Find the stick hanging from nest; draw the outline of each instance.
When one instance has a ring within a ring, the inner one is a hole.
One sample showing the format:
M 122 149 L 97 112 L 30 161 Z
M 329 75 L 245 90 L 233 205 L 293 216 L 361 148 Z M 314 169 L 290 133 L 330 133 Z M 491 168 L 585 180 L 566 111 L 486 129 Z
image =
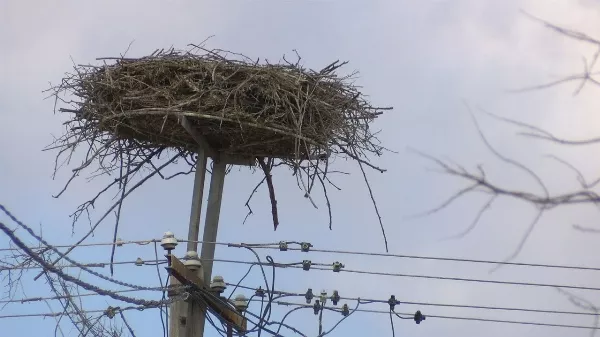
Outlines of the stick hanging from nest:
M 272 213 L 274 229 L 276 230 L 279 223 L 277 208 L 277 201 L 276 201 L 274 189 L 271 172 L 272 166 L 272 159 L 267 163 L 264 158 L 258 156 L 257 160 L 259 164 L 265 175 L 265 180 L 267 184 L 268 189 L 272 207 Z

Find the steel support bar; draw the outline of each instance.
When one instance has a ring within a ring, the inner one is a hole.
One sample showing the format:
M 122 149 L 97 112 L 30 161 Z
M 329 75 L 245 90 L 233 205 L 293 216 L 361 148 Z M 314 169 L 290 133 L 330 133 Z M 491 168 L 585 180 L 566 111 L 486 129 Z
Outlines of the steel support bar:
M 226 169 L 226 164 L 222 162 L 213 162 L 212 174 L 208 199 L 207 204 L 206 216 L 203 237 L 203 241 L 200 258 L 203 266 L 205 283 L 211 281 L 213 262 L 215 251 L 215 243 L 217 240 L 217 235 L 222 199 Z
M 215 251 L 215 244 L 217 237 L 218 225 L 220 213 L 226 168 L 226 163 L 219 161 L 213 161 L 213 165 L 206 213 L 202 247 L 200 257 L 204 274 L 204 281 L 209 285 L 212 278 L 212 270 Z M 205 318 L 203 314 L 200 320 L 201 324 L 201 331 L 204 332 Z M 206 312 L 206 307 L 202 306 L 199 311 Z

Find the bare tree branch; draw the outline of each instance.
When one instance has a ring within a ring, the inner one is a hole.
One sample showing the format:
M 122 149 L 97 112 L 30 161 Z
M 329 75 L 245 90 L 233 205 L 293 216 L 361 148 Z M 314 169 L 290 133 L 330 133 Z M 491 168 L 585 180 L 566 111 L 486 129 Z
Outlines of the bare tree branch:
M 596 306 L 589 301 L 583 298 L 573 294 L 570 292 L 560 288 L 556 288 L 558 292 L 568 297 L 569 301 L 575 306 L 585 310 L 593 312 L 597 315 L 594 316 L 594 327 L 599 327 L 600 313 L 597 306 Z M 589 336 L 594 337 L 597 329 L 592 329 Z

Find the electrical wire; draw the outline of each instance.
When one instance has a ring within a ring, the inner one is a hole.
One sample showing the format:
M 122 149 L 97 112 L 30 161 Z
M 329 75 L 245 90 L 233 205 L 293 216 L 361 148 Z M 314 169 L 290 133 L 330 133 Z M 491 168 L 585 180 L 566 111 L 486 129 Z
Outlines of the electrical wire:
M 381 253 L 358 251 L 323 249 L 311 248 L 308 252 L 315 252 L 348 255 L 355 255 L 412 259 L 432 260 L 437 261 L 455 262 L 487 264 L 545 268 L 596 271 L 600 271 L 600 267 L 595 267 L 568 265 L 542 264 L 538 263 L 516 262 L 462 258 L 439 257 L 402 254 Z M 199 240 L 188 240 L 178 239 L 178 242 L 191 242 L 203 244 L 205 243 L 233 247 L 251 247 L 257 249 L 280 250 L 279 243 L 266 243 L 252 244 L 238 243 L 216 242 L 211 242 Z M 106 246 L 134 244 L 141 245 L 145 245 L 155 242 L 160 242 L 160 239 L 152 239 L 148 240 L 124 241 L 80 244 L 79 247 L 94 246 Z M 0 251 L 20 250 L 18 248 L 0 248 Z M 302 248 L 288 247 L 287 250 L 292 251 L 301 251 Z M 54 248 L 71 248 L 73 245 L 59 245 Z M 283 241 L 287 244 L 302 244 L 301 242 L 293 241 Z M 39 249 L 44 247 L 30 247 L 30 249 Z
M 564 285 L 537 283 L 526 282 L 504 281 L 476 279 L 452 277 L 434 276 L 428 275 L 406 274 L 396 273 L 378 272 L 346 269 L 342 269 L 341 272 L 363 274 L 385 276 L 400 277 L 415 278 L 430 279 L 452 281 L 470 282 L 481 283 L 522 286 L 539 287 L 547 287 L 569 289 L 600 291 L 600 288 L 595 287 Z M 317 270 L 332 270 L 319 267 L 313 267 Z M 297 268 L 294 266 L 289 266 L 292 268 Z
M 45 272 L 49 271 L 57 275 L 65 281 L 71 282 L 87 290 L 111 297 L 114 299 L 140 305 L 138 308 L 151 307 L 161 307 L 166 304 L 171 303 L 177 299 L 173 299 L 158 301 L 150 301 L 131 298 L 101 289 L 100 288 L 84 282 L 61 271 L 59 267 L 49 264 L 40 257 L 38 253 L 24 244 L 4 223 L 0 222 L 0 228 L 11 240 L 15 245 L 43 268 Z M 104 276 L 88 269 L 84 266 L 70 259 L 54 247 L 37 235 L 28 227 L 20 221 L 4 208 L 4 206 L 0 205 L 0 210 L 4 211 L 9 217 L 36 239 L 44 245 L 46 249 L 51 249 L 67 261 L 88 272 L 109 281 L 131 287 L 130 285 Z M 273 272 L 273 285 L 270 287 L 260 258 L 254 249 L 250 247 L 242 247 L 251 251 L 256 257 L 262 273 L 267 291 L 274 287 L 275 275 Z M 198 292 L 202 293 L 206 296 L 211 296 L 218 301 L 225 305 L 230 305 L 227 301 L 210 293 L 205 289 L 201 288 L 190 292 L 185 293 L 185 298 Z M 272 295 L 269 295 L 269 302 L 268 309 L 261 316 L 261 321 L 255 325 L 259 327 L 259 332 L 264 331 L 275 334 L 261 324 L 262 319 L 270 312 Z M 0 316 L 6 318 L 46 316 L 57 315 L 54 313 L 50 314 L 42 314 L 10 315 Z M 149 286 L 143 289 L 134 285 L 132 288 L 140 290 L 149 290 Z M 272 257 L 268 262 L 273 263 Z M 64 312 L 59 315 L 69 314 Z M 184 299 L 180 296 L 178 300 Z M 113 315 L 116 312 L 112 311 Z M 238 313 L 239 316 L 243 316 Z
M 89 243 L 82 243 L 77 246 L 80 247 L 84 247 L 105 246 L 111 246 L 115 245 L 117 246 L 133 244 L 142 245 L 147 245 L 154 242 L 160 242 L 160 239 L 153 239 L 149 240 L 124 241 L 111 242 Z M 11 247 L 9 248 L 0 248 L 0 252 L 3 251 L 19 251 L 22 249 Z M 52 247 L 59 248 L 71 248 L 73 245 L 55 245 Z M 32 250 L 46 248 L 41 246 L 28 246 L 28 248 Z
M 155 307 L 164 305 L 164 304 L 172 302 L 174 300 L 162 301 L 151 301 L 141 300 L 125 297 L 116 293 L 100 289 L 99 288 L 85 283 L 64 273 L 54 266 L 48 264 L 39 257 L 36 253 L 32 251 L 9 230 L 7 226 L 0 222 L 0 229 L 20 248 L 37 262 L 44 267 L 44 270 L 48 270 L 56 274 L 60 277 L 70 282 L 77 284 L 85 289 L 100 293 L 122 301 L 138 304 L 145 306 L 151 306 Z M 27 317 L 33 317 L 41 315 L 50 316 L 47 314 L 30 314 L 26 316 L 20 315 L 6 315 L 2 318 Z M 261 269 L 263 273 L 263 277 L 265 278 L 265 285 L 269 290 L 269 286 L 267 282 L 265 273 L 261 262 Z M 254 253 L 260 263 L 260 258 L 252 248 L 247 248 Z M 201 288 L 200 291 L 210 294 Z M 261 331 L 265 329 L 264 327 L 260 327 Z M 216 298 L 220 301 L 223 299 Z M 139 289 L 143 291 L 147 289 Z M 229 303 L 223 302 L 227 305 Z M 45 241 L 44 244 L 48 245 Z M 256 325 L 259 326 L 260 322 Z
M 151 243 L 160 243 L 162 239 L 150 239 L 148 240 L 138 240 L 128 241 L 118 240 L 114 242 L 106 242 L 86 243 L 82 243 L 76 246 L 79 247 L 85 247 L 108 246 L 118 246 L 135 244 L 138 245 L 143 246 L 147 245 Z M 204 244 L 204 243 L 217 245 L 230 246 L 238 246 L 238 244 L 219 242 L 202 241 L 194 240 L 187 240 L 177 239 L 177 242 L 191 242 Z M 0 248 L 0 252 L 3 251 L 20 251 L 20 248 L 12 247 L 6 248 Z M 53 245 L 54 248 L 72 248 L 74 245 L 65 244 L 60 245 Z M 28 246 L 28 248 L 32 250 L 46 248 L 41 246 Z
M 43 313 L 21 314 L 16 314 L 0 315 L 0 319 L 15 318 L 45 317 L 57 317 L 70 315 L 82 313 L 88 314 L 99 313 L 106 313 L 108 309 L 98 309 L 94 310 L 82 310 L 79 312 L 59 312 Z M 118 308 L 120 307 L 113 308 L 109 308 L 115 313 L 131 310 L 135 310 L 142 311 L 149 309 L 154 309 L 158 307 L 138 306 L 129 306 L 131 307 Z
M 79 264 L 51 245 L 38 235 L 29 227 L 6 209 L 3 205 L 0 204 L 0 210 L 4 212 L 9 218 L 30 235 L 60 256 L 60 258 L 49 264 L 42 259 L 39 254 L 33 251 L 22 241 L 15 235 L 13 230 L 9 229 L 4 223 L 0 222 L 0 228 L 10 239 L 16 246 L 22 250 L 34 261 L 44 267 L 44 271 L 38 274 L 34 279 L 35 280 L 49 270 L 64 279 L 80 285 L 87 290 L 91 290 L 91 287 L 95 287 L 89 284 L 85 284 L 79 280 L 65 274 L 54 265 L 63 258 L 70 263 L 75 265 Z M 83 266 L 78 266 L 83 270 L 103 280 L 127 287 L 140 289 L 149 287 L 142 287 L 120 281 L 110 277 L 103 275 Z M 130 303 L 140 304 L 142 303 L 131 302 Z M 96 287 L 98 290 L 102 290 Z
M 104 268 L 109 266 L 111 262 L 91 262 L 87 263 L 81 263 L 61 265 L 58 267 L 63 268 Z M 238 260 L 212 258 L 214 259 L 201 259 L 204 261 L 208 261 L 240 264 L 255 265 L 272 266 L 273 263 L 258 262 Z M 18 270 L 41 269 L 42 267 L 38 265 L 34 266 L 20 266 L 0 267 L 0 271 L 13 270 Z M 153 266 L 167 263 L 167 260 L 142 260 L 140 266 L 148 265 Z M 298 267 L 302 265 L 302 262 L 294 262 L 290 263 L 274 263 L 276 267 L 282 268 L 295 266 Z M 116 261 L 111 264 L 116 265 L 138 264 L 138 261 Z M 311 266 L 331 266 L 331 264 L 319 263 L 312 263 Z
M 582 270 L 600 271 L 600 268 L 576 266 L 525 263 L 439 257 L 361 252 L 353 251 L 318 249 L 311 248 L 309 252 L 316 252 L 342 254 L 401 258 L 489 264 Z M 387 276 L 419 278 L 443 280 L 526 286 L 549 287 L 556 287 L 568 289 L 591 290 L 598 291 L 600 288 L 577 286 L 488 280 L 435 276 L 407 274 L 344 269 L 340 272 Z M 301 296 L 302 294 L 287 294 L 270 290 L 263 267 L 265 265 L 275 268 L 302 268 L 302 262 L 286 263 L 275 263 L 271 260 L 268 264 L 261 262 L 257 254 L 253 251 L 259 262 L 254 262 L 234 260 L 211 259 L 216 262 L 247 264 L 260 266 L 265 280 L 266 290 L 270 297 L 265 311 L 261 310 L 258 323 L 259 331 L 266 331 L 272 334 L 277 334 L 261 326 L 268 313 L 270 318 L 271 304 L 307 306 L 302 304 L 277 301 L 273 301 L 273 294 L 277 293 L 286 296 Z M 415 302 L 401 302 L 408 304 L 464 308 L 498 310 L 521 311 L 544 313 L 582 315 L 596 315 L 591 313 L 545 310 L 537 309 L 512 308 Z M 600 329 L 596 327 L 517 321 L 499 320 L 474 317 L 427 315 L 432 318 L 465 320 L 489 322 L 548 326 L 555 327 L 589 329 Z M 212 244 L 251 249 L 279 249 L 279 243 L 267 244 L 236 244 L 217 242 L 211 242 Z M 146 245 L 150 243 L 157 243 L 161 240 L 155 240 L 127 241 L 121 241 L 106 243 L 96 243 L 80 244 L 80 246 L 110 246 L 130 244 Z M 0 318 L 16 317 L 59 316 L 69 314 L 68 313 L 5 315 Z M 25 302 L 47 299 L 59 299 L 68 297 L 55 296 L 51 298 L 35 298 L 16 300 L 0 301 L 0 303 Z M 311 269 L 322 270 L 331 270 L 331 264 L 311 263 Z M 105 267 L 111 263 L 89 264 L 79 264 L 66 267 Z M 381 311 L 356 308 L 355 311 L 380 313 L 391 314 L 391 311 Z M 23 244 L 18 248 L 2 248 L 0 251 L 28 250 Z M 37 267 L 8 267 L 0 270 L 32 269 Z M 134 264 L 138 261 L 122 261 L 113 264 Z M 151 289 L 130 289 L 132 290 L 116 291 L 112 293 L 146 290 Z M 52 247 L 56 248 L 73 248 L 72 244 Z M 74 297 L 92 296 L 96 293 L 69 296 Z M 165 262 L 156 260 L 143 263 L 157 262 L 154 266 Z M 47 248 L 45 247 L 30 247 L 30 250 Z M 291 247 L 288 250 L 297 251 L 303 249 Z M 274 289 L 274 273 L 270 289 Z M 340 298 L 348 300 L 361 300 L 357 298 Z M 325 308 L 329 310 L 339 311 L 339 308 Z M 106 311 L 104 310 L 87 311 L 89 313 Z M 367 300 L 373 302 L 388 302 L 380 300 Z M 291 244 L 302 244 L 298 242 L 287 242 Z M 247 288 L 238 283 L 239 288 Z M 189 240 L 178 240 L 183 243 Z M 260 300 L 264 303 L 264 299 Z
M 367 303 L 360 300 L 358 300 L 354 309 L 347 314 L 349 315 L 344 316 L 329 330 L 325 332 L 318 336 L 316 337 L 322 337 L 329 334 L 330 333 L 335 329 L 345 320 L 353 314 L 359 309 L 359 305 L 365 303 Z M 325 307 L 323 308 L 329 310 L 328 307 Z
M 161 272 L 158 266 L 159 262 L 155 263 L 157 274 L 160 284 L 161 288 L 163 289 L 162 294 L 162 301 L 166 300 L 166 290 L 168 286 L 170 277 L 167 277 L 164 286 L 163 284 Z M 168 337 L 168 323 L 166 325 L 164 321 L 168 322 L 168 310 L 168 306 L 166 306 L 164 311 L 165 315 L 163 317 L 163 307 L 160 308 L 160 317 L 163 330 L 163 337 Z M 154 246 L 155 260 L 158 261 L 158 251 L 157 244 L 155 241 L 153 245 Z M 114 262 L 112 260 L 111 269 Z
M 49 271 L 55 274 L 62 279 L 75 284 L 89 291 L 93 291 L 120 301 L 127 302 L 131 304 L 150 306 L 159 306 L 165 304 L 160 301 L 145 301 L 147 300 L 133 298 L 117 294 L 108 292 L 96 286 L 82 281 L 78 278 L 74 277 L 63 272 L 55 266 L 44 261 L 40 256 L 28 249 L 26 245 L 15 235 L 13 230 L 9 229 L 3 222 L 0 222 L 0 230 L 6 234 L 15 245 L 22 249 L 36 262 L 44 267 L 45 272 Z M 135 289 L 146 290 L 146 288 L 140 287 L 112 279 L 110 281 Z M 3 207 L 1 204 L 0 209 Z M 65 259 L 69 259 L 66 256 Z
M 402 254 L 381 253 L 358 251 L 344 250 L 322 249 L 314 248 L 311 244 L 308 252 L 314 252 L 351 255 L 356 255 L 380 257 L 386 257 L 410 259 L 432 260 L 436 261 L 469 263 L 503 265 L 511 266 L 532 267 L 545 268 L 564 269 L 590 271 L 600 271 L 600 267 L 594 267 L 570 265 L 544 264 L 538 263 L 518 262 L 514 262 L 491 260 L 460 258 L 426 256 Z M 231 247 L 241 247 L 245 246 L 252 247 L 256 249 L 279 250 L 281 251 L 280 244 L 284 243 L 287 245 L 291 244 L 302 245 L 302 242 L 292 241 L 283 241 L 280 243 L 249 244 L 242 243 L 238 244 L 232 243 L 218 243 L 223 245 L 227 245 Z M 286 251 L 305 251 L 301 248 L 287 247 Z
M 573 325 L 565 324 L 546 323 L 538 322 L 523 321 L 505 320 L 491 319 L 476 317 L 451 316 L 439 315 L 435 315 L 427 314 L 426 318 L 433 318 L 455 320 L 478 321 L 482 322 L 527 325 L 567 328 L 577 329 L 600 330 L 600 327 L 594 326 Z M 306 304 L 289 302 L 275 301 L 274 304 L 286 306 L 292 306 L 313 307 Z M 359 309 L 354 310 L 360 312 L 382 314 L 390 314 L 389 310 Z M 327 307 L 328 310 L 341 312 L 341 308 Z M 415 315 L 410 313 L 397 313 L 400 315 L 406 315 L 410 316 Z
M 593 313 L 537 309 L 516 308 L 484 306 L 449 304 L 401 301 L 405 304 L 445 307 L 466 308 L 494 310 L 518 311 L 557 314 L 582 315 L 589 315 L 593 316 L 597 315 Z M 555 287 L 583 289 L 583 287 L 528 283 L 470 279 L 454 278 L 447 278 L 434 276 L 412 275 L 349 270 L 345 269 L 341 271 L 350 272 L 354 272 L 379 275 L 398 276 L 419 277 L 465 281 L 521 285 Z M 275 263 L 252 262 L 231 260 L 225 260 L 213 259 L 216 261 L 247 264 L 263 266 L 286 267 L 298 268 L 296 263 L 281 264 Z M 435 316 L 441 318 L 471 320 L 496 321 L 501 323 L 530 324 L 525 322 L 491 320 L 469 317 Z M 65 298 L 68 296 L 57 296 L 45 298 L 34 298 L 15 300 L 0 301 L 0 303 L 8 303 L 38 301 L 40 300 Z M 288 296 L 304 296 L 304 294 L 278 291 L 267 291 L 267 293 Z M 136 289 L 123 290 L 110 291 L 114 293 L 137 291 L 141 291 Z M 74 295 L 70 297 L 80 297 L 98 295 L 94 293 Z M 388 301 L 371 299 L 366 301 L 384 303 Z M 236 287 L 255 290 L 255 288 L 248 287 L 237 284 Z M 339 299 L 352 300 L 358 300 L 358 298 L 342 297 Z M 547 326 L 570 327 L 561 325 L 549 325 L 544 323 L 543 325 Z M 329 269 L 313 267 L 318 270 L 331 270 Z M 137 261 L 124 261 L 123 263 L 134 263 Z M 164 291 L 164 288 L 157 287 L 154 289 Z M 584 288 L 590 290 L 600 290 L 596 288 Z M 270 303 L 282 303 L 279 301 Z M 431 314 L 427 317 L 434 317 Z M 1 315 L 0 318 L 5 318 Z
M 406 301 L 402 300 L 401 304 L 438 307 L 485 310 L 506 311 L 528 312 L 535 313 L 567 315 L 598 316 L 597 313 L 577 311 L 570 311 L 550 310 L 526 308 L 505 307 L 472 305 L 454 304 L 440 303 L 422 302 Z M 388 300 L 371 299 L 360 297 L 348 297 L 340 296 L 340 300 L 355 301 L 362 301 L 365 303 L 388 303 Z M 292 297 L 304 297 L 306 293 L 298 293 L 282 291 L 275 291 L 274 294 Z M 244 286 L 239 286 L 239 288 L 255 291 L 258 289 Z
M 225 306 L 230 306 L 230 303 L 224 298 L 218 296 L 204 289 L 200 289 L 197 293 L 201 293 L 205 296 L 207 296 Z M 236 310 L 232 310 L 236 315 L 245 319 L 249 322 L 253 324 L 258 327 L 259 325 L 255 322 L 245 317 L 239 312 Z M 263 326 L 259 328 L 275 336 L 279 336 L 275 332 Z M 198 300 L 203 300 L 202 298 L 192 292 L 191 295 Z M 210 312 L 214 311 L 209 305 L 208 308 Z M 254 330 L 250 330 L 245 333 L 250 333 Z M 213 312 L 215 315 L 219 313 Z
M 191 296 L 197 300 L 204 301 L 204 299 L 199 294 L 210 297 L 215 301 L 220 302 L 223 306 L 231 307 L 229 300 L 216 295 L 213 293 L 203 288 L 201 288 L 190 292 Z M 270 317 L 272 295 L 269 295 L 269 303 L 264 312 L 261 312 L 260 321 L 256 323 L 249 319 L 244 318 L 249 322 L 255 325 L 253 328 L 244 333 L 250 333 L 257 329 L 259 333 L 263 331 L 276 335 L 274 332 L 264 327 L 262 320 L 268 313 Z M 270 289 L 274 287 L 275 275 L 275 270 L 273 270 L 273 282 L 270 288 L 264 268 L 264 265 L 270 265 L 262 262 L 259 256 L 252 247 L 241 247 L 247 249 L 253 253 L 257 260 L 257 262 L 251 263 L 247 263 L 253 265 L 259 265 L 265 284 L 267 290 L 267 294 L 271 294 Z M 222 333 L 224 332 L 211 322 L 211 324 L 218 332 Z M 241 317 L 245 317 L 236 310 L 232 311 Z M 271 264 L 274 260 L 269 256 L 267 256 L 267 259 Z M 213 311 L 213 307 L 207 306 L 208 311 Z M 206 313 L 204 317 L 209 317 Z M 212 313 L 218 316 L 218 313 Z M 249 270 L 244 277 L 249 273 Z M 239 283 L 244 280 L 242 279 Z
M 527 282 L 505 281 L 478 279 L 427 275 L 409 274 L 382 272 L 348 269 L 342 268 L 340 272 L 372 275 L 398 277 L 429 279 L 452 281 L 470 282 L 481 283 L 522 286 L 539 287 L 546 287 L 570 289 L 600 291 L 599 287 L 576 286 L 572 285 L 563 285 Z M 312 263 L 310 269 L 311 270 L 332 271 L 332 268 L 324 268 L 319 266 L 330 266 L 333 264 Z M 275 267 L 286 268 L 291 268 L 302 269 L 302 266 L 298 266 L 294 263 L 289 265 L 283 264 L 276 264 Z M 224 260 L 220 260 L 221 262 L 230 263 L 248 264 L 252 262 L 245 261 Z
M 297 329 L 289 325 L 285 324 L 284 323 L 285 317 L 284 315 L 284 319 L 278 322 L 274 322 L 266 321 L 263 323 L 266 325 L 278 325 L 279 327 L 277 331 L 270 331 L 268 332 L 272 334 L 277 337 L 281 336 L 280 331 L 281 327 L 285 327 L 288 329 L 301 336 L 306 337 L 306 335 Z M 260 316 L 258 316 L 250 312 L 247 312 L 249 315 L 254 317 L 260 319 Z
M 126 265 L 134 264 L 139 267 L 144 266 L 156 266 L 169 263 L 164 259 L 152 259 L 154 260 L 128 261 L 116 261 L 112 262 L 113 265 Z M 90 262 L 88 263 L 80 263 L 59 265 L 60 268 L 107 268 L 111 263 L 109 262 Z M 203 259 L 201 260 L 217 262 L 234 263 L 250 265 L 259 265 L 255 262 L 238 260 L 222 259 L 216 259 Z M 23 270 L 38 269 L 42 269 L 44 268 L 36 264 L 35 266 L 20 266 L 0 267 L 0 271 Z M 296 262 L 292 263 L 277 263 L 276 267 L 298 266 L 302 264 L 302 262 Z M 313 266 L 329 266 L 329 264 L 314 263 Z M 262 263 L 262 265 L 271 266 L 271 263 Z
M 355 251 L 340 250 L 322 249 L 310 248 L 309 252 L 314 252 L 338 254 L 370 256 L 400 258 L 411 259 L 430 260 L 452 262 L 459 262 L 470 263 L 504 265 L 513 266 L 532 267 L 549 268 L 577 270 L 600 271 L 600 267 L 575 266 L 571 265 L 564 265 L 544 264 L 520 262 L 511 262 L 491 260 L 470 259 L 464 258 L 455 258 L 443 257 L 425 256 L 398 254 L 382 253 Z M 257 249 L 274 249 L 279 250 L 279 247 L 258 246 Z M 292 251 L 301 251 L 301 248 L 288 247 L 287 250 Z
M 61 265 L 57 267 L 64 268 L 83 268 L 81 267 L 90 268 L 104 268 L 109 266 L 111 262 L 92 262 L 88 263 L 82 263 Z M 0 271 L 21 270 L 40 269 L 44 269 L 40 266 L 37 265 L 33 266 L 20 266 L 0 267 Z M 141 266 L 153 266 L 167 263 L 167 260 L 143 260 Z M 139 261 L 117 261 L 112 264 L 117 265 L 137 264 Z
M 418 278 L 458 281 L 487 283 L 509 285 L 547 287 L 558 287 L 568 289 L 591 290 L 598 291 L 600 288 L 594 287 L 589 287 L 566 285 L 547 284 L 524 282 L 500 281 L 450 277 L 393 273 L 379 272 L 358 270 L 342 269 L 341 272 L 345 272 L 365 274 L 401 277 Z M 246 261 L 222 259 L 211 259 L 212 261 L 219 262 L 251 265 L 270 266 L 285 268 L 289 267 L 294 268 L 301 268 L 301 262 L 295 263 L 269 263 Z M 530 309 L 508 308 L 500 308 L 480 306 L 469 306 L 465 305 L 460 307 L 478 309 L 512 310 L 545 313 L 572 314 L 586 315 L 591 313 L 572 312 Z M 320 263 L 311 263 L 311 269 L 324 270 L 332 270 L 328 268 L 319 268 L 319 266 L 329 266 L 332 264 Z M 83 264 L 86 266 L 106 267 L 109 263 L 97 263 Z M 144 261 L 144 264 L 153 265 L 148 263 L 157 263 L 155 264 L 165 263 L 165 261 L 159 260 Z M 442 304 L 431 304 L 414 302 L 405 304 L 410 304 L 440 306 L 446 306 Z M 113 264 L 136 264 L 137 261 L 120 261 Z M 449 306 L 458 307 L 458 305 L 447 305 Z M 77 267 L 75 264 L 73 267 Z
M 392 333 L 392 337 L 395 337 L 395 331 L 393 319 L 392 312 L 390 309 L 389 314 L 390 321 Z
M 100 294 L 91 292 L 89 293 L 77 294 L 60 296 L 42 297 L 36 297 L 16 299 L 4 300 L 0 300 L 0 304 L 13 303 L 20 303 L 22 304 L 32 302 L 51 300 L 57 300 L 71 298 L 77 298 L 95 296 L 101 296 Z M 127 289 L 122 290 L 106 290 L 109 292 L 118 294 L 119 293 L 123 293 L 145 291 L 149 290 Z M 168 288 L 157 287 L 153 290 L 162 291 L 167 290 Z M 181 286 L 180 289 L 185 289 L 185 286 Z

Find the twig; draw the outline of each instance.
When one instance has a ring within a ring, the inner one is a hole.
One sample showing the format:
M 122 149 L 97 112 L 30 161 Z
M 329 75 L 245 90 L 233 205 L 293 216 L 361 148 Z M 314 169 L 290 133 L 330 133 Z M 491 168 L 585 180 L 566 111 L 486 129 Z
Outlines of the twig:
M 121 188 L 121 195 L 119 205 L 116 214 L 115 226 L 113 236 L 113 241 L 111 242 L 116 242 L 117 238 L 119 222 L 120 221 L 121 211 L 123 203 L 129 176 L 130 170 L 130 166 L 126 166 L 126 170 L 125 177 L 121 176 L 120 180 L 123 179 L 123 184 Z M 110 264 L 110 271 L 112 277 L 114 273 L 113 265 L 116 245 L 112 245 L 111 251 Z M 129 162 L 131 158 L 128 158 L 128 162 Z
M 251 193 L 246 202 L 245 205 L 248 209 L 248 212 L 244 219 L 243 223 L 245 224 L 246 221 L 249 216 L 254 213 L 253 212 L 252 209 L 249 204 L 252 198 L 258 189 L 265 181 L 267 176 L 265 175 L 261 180 L 254 188 Z
M 271 172 L 271 169 L 265 161 L 265 159 L 261 157 L 257 157 L 257 160 L 263 171 L 264 172 L 267 185 L 272 208 L 272 214 L 273 220 L 274 230 L 276 230 L 279 224 L 277 208 L 277 203 L 274 190 Z
M 119 311 L 120 316 L 130 333 L 132 337 L 136 337 L 136 336 L 133 330 L 125 318 L 125 317 L 122 311 Z
M 359 167 L 362 173 L 364 180 L 369 192 L 370 197 L 378 219 L 382 234 L 384 241 L 386 252 L 389 252 L 387 237 L 385 231 L 382 221 L 382 219 L 376 202 L 370 184 L 366 175 L 366 173 L 362 165 L 362 162 L 359 162 Z
M 91 235 L 98 226 L 104 219 L 119 203 L 118 201 L 112 205 L 105 213 L 94 225 L 91 230 L 78 241 L 64 253 L 64 256 L 68 254 Z M 132 192 L 157 173 L 159 171 L 154 171 L 142 179 L 130 189 L 123 196 L 124 198 L 128 196 Z M 159 167 L 159 170 L 163 169 L 177 159 L 179 155 L 172 158 L 168 161 Z M 60 258 L 51 263 L 54 265 L 62 259 Z M 43 273 L 39 273 L 34 279 L 35 280 L 40 277 Z

